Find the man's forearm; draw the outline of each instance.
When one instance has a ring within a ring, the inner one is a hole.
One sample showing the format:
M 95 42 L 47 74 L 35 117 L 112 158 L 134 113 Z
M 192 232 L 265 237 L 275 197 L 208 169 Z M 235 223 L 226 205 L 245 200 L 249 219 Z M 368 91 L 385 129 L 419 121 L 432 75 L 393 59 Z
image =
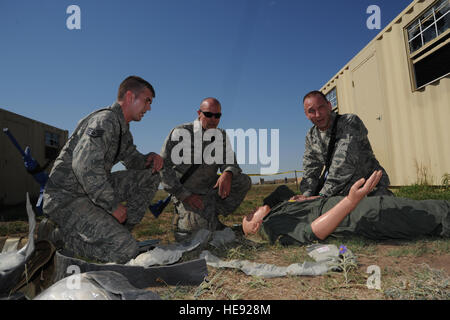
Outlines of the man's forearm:
M 348 214 L 357 206 L 360 201 L 376 187 L 382 176 L 382 171 L 380 170 L 374 172 L 367 181 L 363 178 L 362 178 L 354 183 L 350 190 L 349 195 L 344 198 L 330 210 L 312 222 L 311 228 L 316 237 L 323 240 L 331 234 L 339 225 Z
M 258 209 L 255 213 L 254 216 L 255 216 L 255 220 L 260 221 L 261 221 L 270 213 L 271 209 L 272 208 L 268 205 L 264 205 Z
M 358 205 L 353 202 L 347 197 L 345 197 L 337 204 L 331 209 L 313 221 L 311 225 L 311 228 L 316 237 L 323 240 L 329 236 L 339 225 L 350 212 Z

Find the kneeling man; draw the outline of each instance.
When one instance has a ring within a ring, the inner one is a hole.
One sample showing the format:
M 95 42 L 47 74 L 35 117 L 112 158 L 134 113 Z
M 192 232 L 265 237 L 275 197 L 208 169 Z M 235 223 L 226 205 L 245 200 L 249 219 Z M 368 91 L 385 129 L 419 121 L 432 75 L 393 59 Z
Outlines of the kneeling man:
M 122 82 L 119 88 L 117 101 L 108 108 L 98 110 L 82 119 L 56 159 L 48 180 L 44 195 L 44 213 L 59 229 L 64 248 L 74 255 L 103 262 L 124 263 L 138 255 L 138 245 L 130 232 L 133 227 L 141 221 L 158 187 L 160 180 L 159 172 L 164 162 L 157 153 L 141 154 L 133 143 L 133 138 L 129 130 L 129 122 L 140 121 L 150 106 L 155 95 L 153 87 L 144 79 L 134 76 L 130 76 Z M 112 167 L 120 160 L 128 170 L 111 172 Z

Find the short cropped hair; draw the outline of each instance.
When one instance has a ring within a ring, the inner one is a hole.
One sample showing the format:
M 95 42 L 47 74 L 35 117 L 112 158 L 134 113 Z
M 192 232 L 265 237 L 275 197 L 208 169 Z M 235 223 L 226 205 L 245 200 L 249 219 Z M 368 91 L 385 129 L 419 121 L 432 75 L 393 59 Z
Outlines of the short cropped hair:
M 306 94 L 303 99 L 303 103 L 304 103 L 306 99 L 312 96 L 316 96 L 318 95 L 322 97 L 325 101 L 329 101 L 328 100 L 325 95 L 325 93 L 324 95 L 321 91 L 315 90 L 313 91 L 312 91 Z
M 143 79 L 137 76 L 130 76 L 123 80 L 119 87 L 117 99 L 120 101 L 122 100 L 125 94 L 128 90 L 132 91 L 135 95 L 138 95 L 143 89 L 148 88 L 152 93 L 154 98 L 155 96 L 155 91 L 153 87 L 150 83 Z

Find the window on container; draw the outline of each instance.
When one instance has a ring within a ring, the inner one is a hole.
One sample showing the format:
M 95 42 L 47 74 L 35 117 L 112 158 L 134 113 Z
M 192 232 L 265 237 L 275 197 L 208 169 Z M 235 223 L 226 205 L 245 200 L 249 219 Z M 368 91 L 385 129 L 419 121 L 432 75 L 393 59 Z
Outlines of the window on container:
M 50 159 L 56 159 L 57 156 L 59 152 L 59 147 L 60 135 L 58 134 L 46 131 L 45 134 L 45 158 Z
M 449 0 L 440 0 L 412 23 L 407 29 L 408 38 L 410 53 L 411 54 L 442 34 L 449 29 L 450 21 L 450 5 Z
M 416 87 L 418 88 L 430 83 L 437 79 L 450 74 L 450 44 L 448 44 L 438 51 L 434 52 L 428 56 L 414 64 L 414 68 L 416 80 Z
M 450 0 L 439 0 L 417 17 L 410 25 L 406 27 L 406 35 L 408 42 L 409 56 L 412 69 L 414 90 L 420 88 L 450 74 Z
M 59 146 L 60 135 L 55 133 L 49 132 L 45 132 L 45 145 L 58 148 Z
M 326 94 L 327 101 L 328 100 L 331 104 L 333 109 L 337 109 L 338 107 L 337 94 L 336 87 L 335 87 L 330 91 Z

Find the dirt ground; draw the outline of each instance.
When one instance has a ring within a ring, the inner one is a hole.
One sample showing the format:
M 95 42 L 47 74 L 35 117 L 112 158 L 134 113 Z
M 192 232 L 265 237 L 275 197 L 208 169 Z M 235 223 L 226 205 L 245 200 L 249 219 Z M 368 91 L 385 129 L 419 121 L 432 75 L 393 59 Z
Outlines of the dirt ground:
M 362 249 L 347 243 L 348 249 L 353 250 L 357 257 L 357 267 L 349 269 L 346 279 L 343 272 L 330 272 L 321 276 L 289 276 L 267 279 L 246 275 L 243 271 L 232 269 L 219 269 L 208 267 L 209 274 L 206 281 L 200 286 L 195 288 L 185 287 L 167 287 L 149 288 L 167 299 L 184 299 L 253 300 L 321 300 L 325 299 L 350 300 L 384 300 L 399 299 L 403 300 L 428 299 L 450 299 L 449 275 L 450 269 L 450 252 L 437 254 L 433 250 L 433 241 L 424 243 L 424 251 L 420 254 L 414 252 L 418 244 L 385 244 L 371 245 L 370 254 L 364 254 Z M 239 259 L 282 266 L 314 260 L 307 255 L 304 247 L 288 247 L 266 246 L 250 253 L 246 252 L 239 253 L 232 259 Z M 368 289 L 367 282 L 371 274 L 367 273 L 368 267 L 373 265 L 378 266 L 380 271 L 380 289 Z M 396 253 L 402 249 L 405 253 Z
M 321 276 L 288 276 L 268 279 L 250 276 L 239 270 L 229 269 L 218 269 L 208 266 L 208 276 L 200 286 L 169 286 L 163 283 L 157 287 L 148 288 L 168 300 L 331 300 L 414 300 L 418 299 L 439 300 L 450 300 L 450 239 L 423 239 L 407 242 L 377 242 L 356 238 L 350 239 L 331 239 L 326 242 L 337 246 L 344 245 L 357 256 L 357 266 L 348 266 L 347 272 L 330 272 Z M 255 235 L 250 246 L 248 242 L 238 242 L 224 250 L 215 254 L 224 260 L 239 259 L 282 266 L 314 260 L 308 256 L 304 246 L 283 247 L 279 244 L 271 245 Z M 161 216 L 157 219 L 148 211 L 141 223 L 132 231 L 137 240 L 159 239 L 163 243 L 174 243 L 171 224 L 173 207 L 169 205 Z M 232 215 L 221 221 L 231 227 L 241 221 L 243 215 L 249 212 L 261 202 L 262 198 L 275 187 L 271 185 L 252 189 L 239 209 Z M 27 237 L 27 223 L 23 222 L 0 222 L 4 234 L 0 236 L 0 249 L 7 237 Z M 380 273 L 380 289 L 368 289 L 368 278 L 373 278 L 374 274 L 367 273 L 369 266 L 377 266 Z M 162 191 L 157 194 L 155 201 L 163 198 L 167 195 Z M 182 258 L 188 260 L 200 252 L 193 252 Z M 22 238 L 22 245 L 26 243 L 26 238 Z M 295 185 L 290 187 L 295 190 Z

